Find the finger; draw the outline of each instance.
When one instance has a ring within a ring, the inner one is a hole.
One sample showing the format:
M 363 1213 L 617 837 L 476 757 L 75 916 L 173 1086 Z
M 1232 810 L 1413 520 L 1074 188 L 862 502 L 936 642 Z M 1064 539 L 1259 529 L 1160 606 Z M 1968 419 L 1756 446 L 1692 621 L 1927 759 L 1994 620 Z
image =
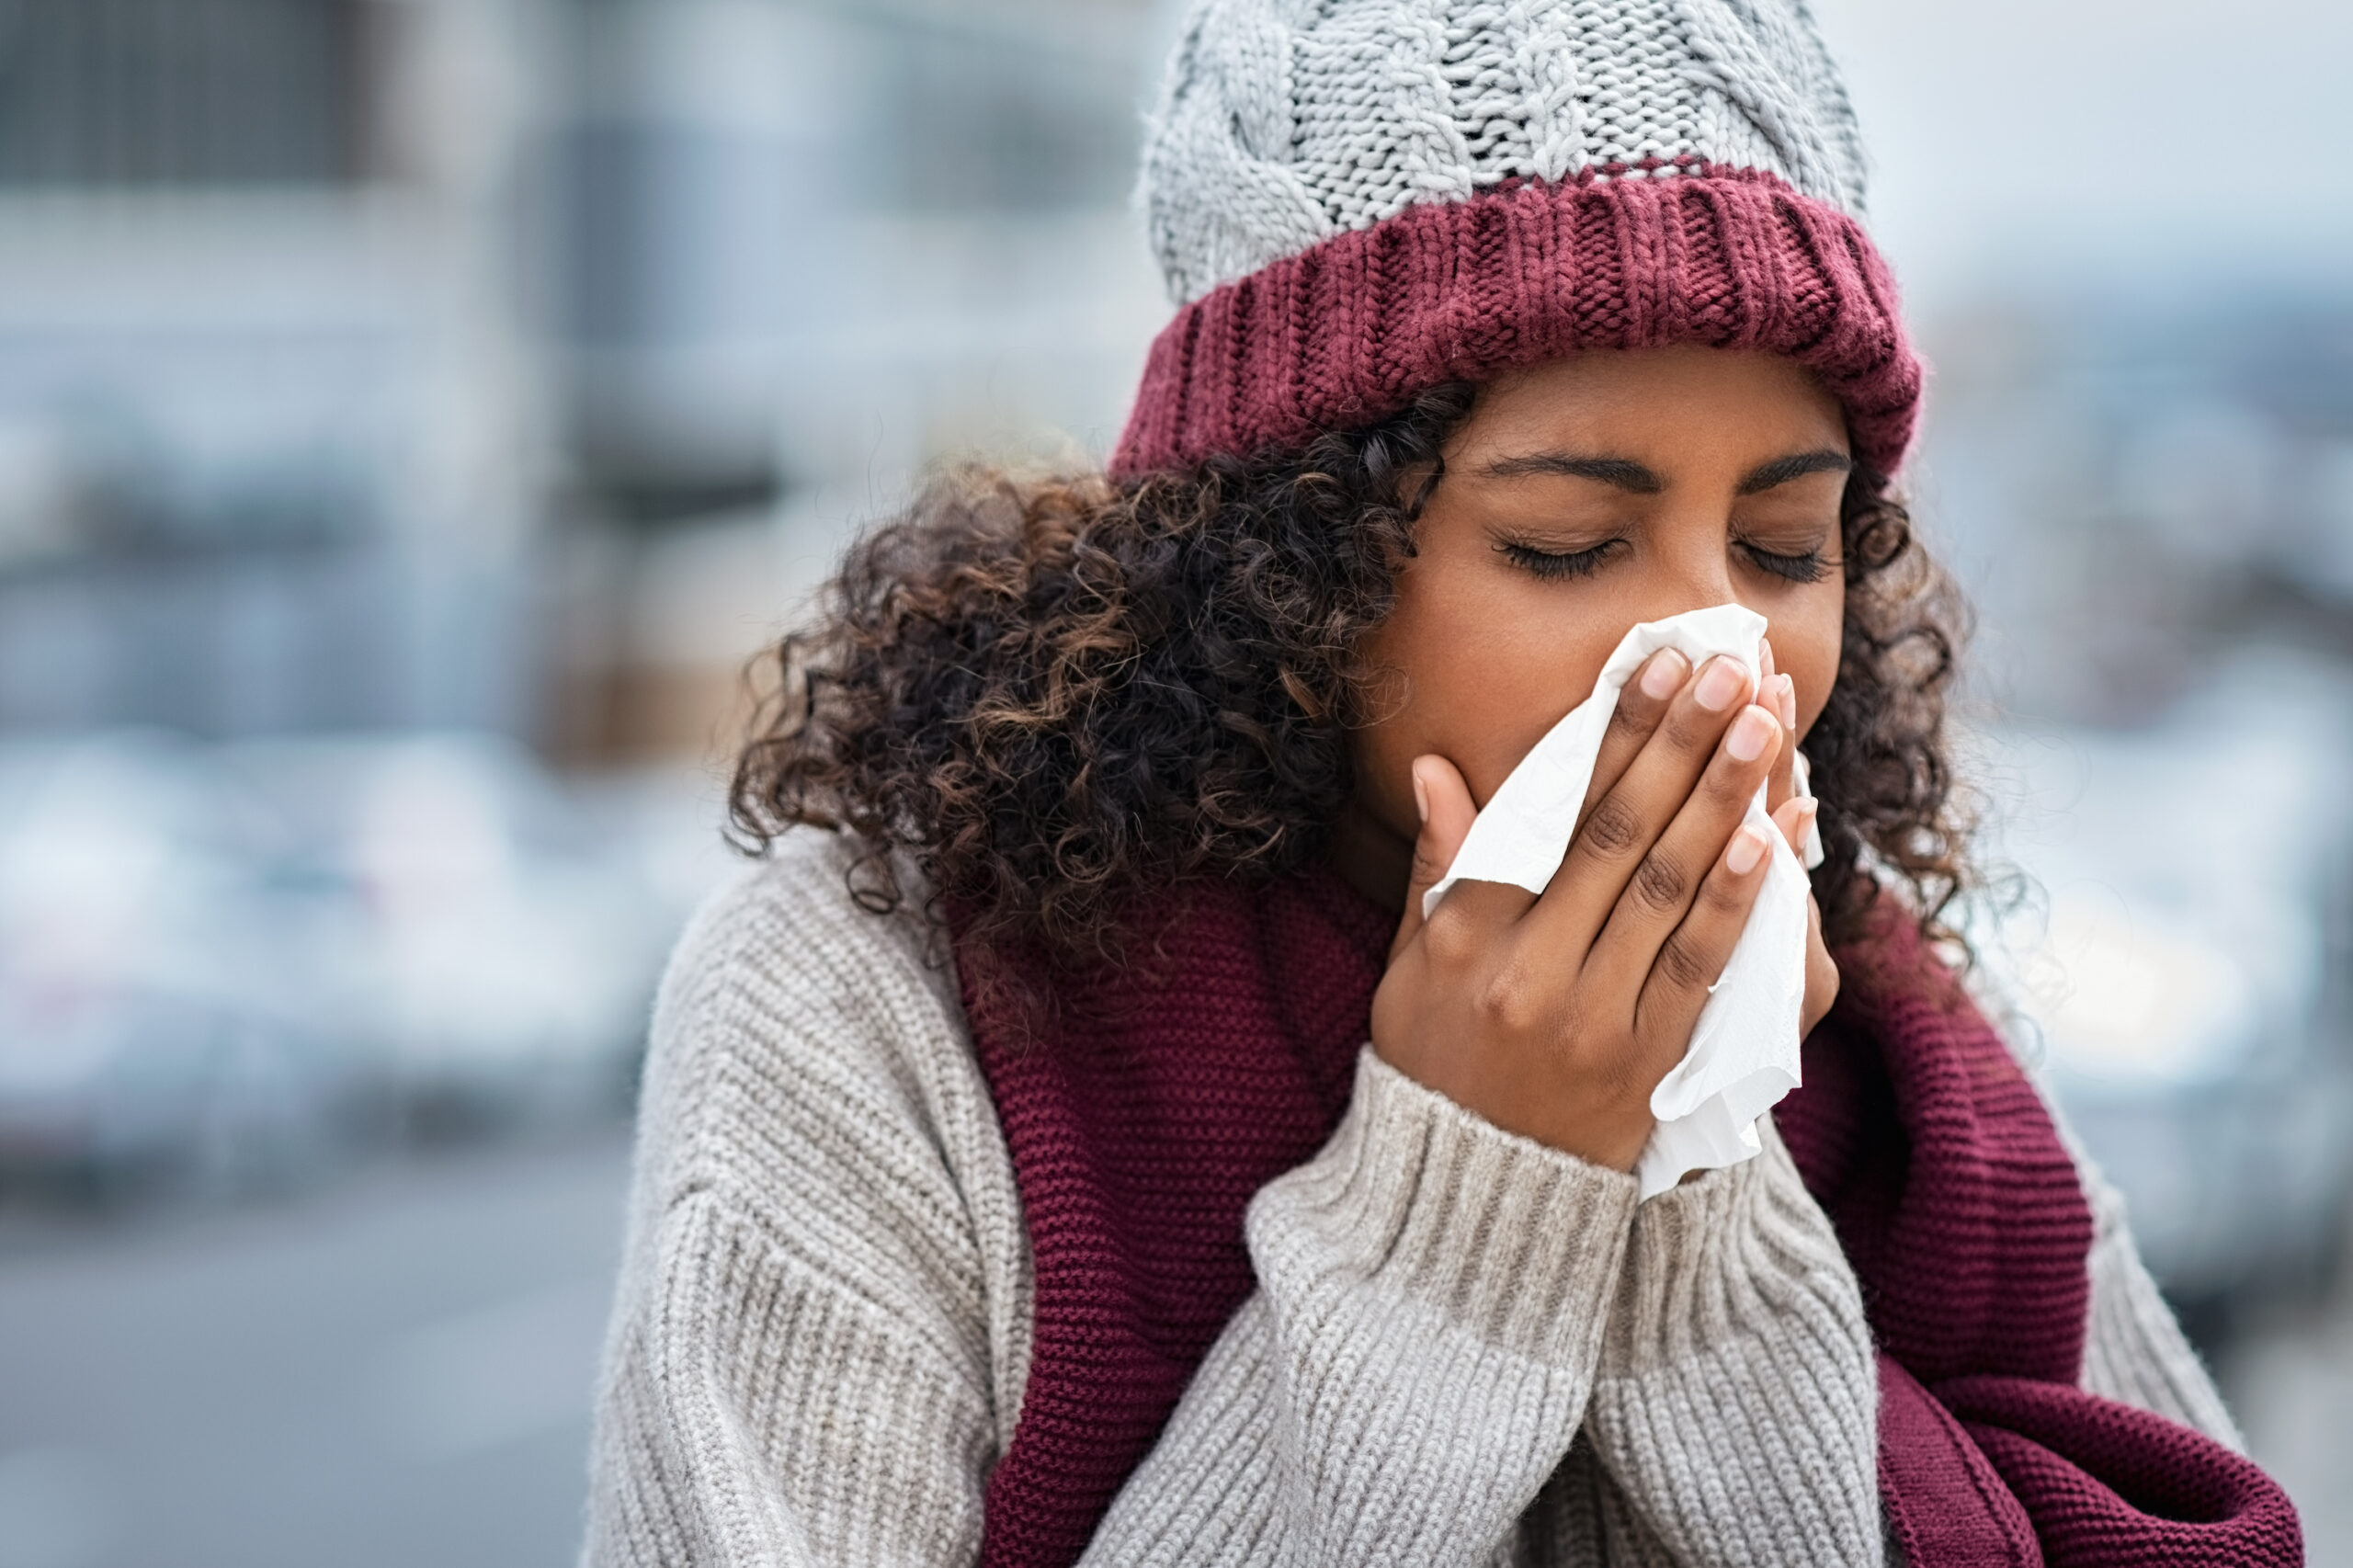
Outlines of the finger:
M 1819 802 L 1810 797 L 1786 800 L 1771 812 L 1773 822 L 1802 865 L 1806 843 L 1819 810 Z M 1780 764 L 1777 759 L 1776 773 L 1779 771 Z
M 1738 660 L 1719 656 L 1703 665 L 1669 704 L 1666 714 L 1613 787 L 1588 809 L 1562 864 L 1537 907 L 1545 941 L 1560 944 L 1555 951 L 1585 953 L 1601 930 L 1638 867 L 1684 805 L 1752 688 L 1747 672 Z
M 1752 824 L 1740 826 L 1710 868 L 1688 913 L 1663 943 L 1644 982 L 1633 1012 L 1638 1037 L 1654 1045 L 1656 1073 L 1663 1076 L 1685 1051 L 1711 987 L 1720 980 L 1765 880 L 1770 846 L 1763 832 Z
M 1392 958 L 1417 935 L 1425 923 L 1422 907 L 1427 891 L 1441 880 L 1458 854 L 1477 812 L 1470 792 L 1458 769 L 1444 757 L 1432 754 L 1415 757 L 1410 769 L 1420 825 L 1415 841 L 1404 907 L 1392 948 Z M 1523 906 L 1529 897 L 1524 890 L 1513 889 Z M 1519 909 L 1512 907 L 1505 917 L 1515 917 Z M 1465 886 L 1464 896 L 1479 899 Z
M 1692 675 L 1689 661 L 1678 651 L 1668 647 L 1654 653 L 1621 691 L 1599 748 L 1585 802 L 1581 805 L 1579 821 L 1615 785 L 1667 714 L 1671 701 Z
M 1632 1004 L 1701 892 L 1711 867 L 1743 831 L 1742 821 L 1763 784 L 1779 742 L 1779 727 L 1769 713 L 1752 705 L 1734 719 L 1699 783 L 1632 877 L 1590 953 L 1588 973 L 1616 981 L 1627 1004 Z
M 1776 668 L 1768 638 L 1762 645 L 1757 703 L 1773 712 L 1783 730 L 1781 747 L 1768 783 L 1768 811 L 1776 812 L 1795 794 L 1794 760 L 1796 751 L 1794 679 Z

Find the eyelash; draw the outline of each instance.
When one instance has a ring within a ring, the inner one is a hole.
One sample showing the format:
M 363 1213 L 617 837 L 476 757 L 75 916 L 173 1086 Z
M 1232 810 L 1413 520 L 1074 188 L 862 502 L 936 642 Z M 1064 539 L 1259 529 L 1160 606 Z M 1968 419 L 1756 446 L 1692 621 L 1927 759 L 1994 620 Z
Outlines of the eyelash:
M 1614 540 L 1574 552 L 1546 551 L 1518 543 L 1501 543 L 1495 547 L 1516 565 L 1544 581 L 1589 576 L 1597 570 L 1613 548 L 1625 541 Z M 1745 543 L 1738 546 L 1760 570 L 1791 582 L 1808 584 L 1822 581 L 1829 573 L 1828 562 L 1819 549 L 1796 554 L 1777 554 Z
M 1819 549 L 1797 554 L 1781 554 L 1762 551 L 1752 545 L 1743 544 L 1739 546 L 1761 570 L 1795 583 L 1815 583 L 1824 578 L 1829 573 L 1829 562 Z
M 1545 551 L 1522 544 L 1506 542 L 1496 546 L 1514 563 L 1541 580 L 1590 576 L 1598 567 L 1607 554 L 1623 540 L 1610 540 L 1587 549 L 1572 552 Z

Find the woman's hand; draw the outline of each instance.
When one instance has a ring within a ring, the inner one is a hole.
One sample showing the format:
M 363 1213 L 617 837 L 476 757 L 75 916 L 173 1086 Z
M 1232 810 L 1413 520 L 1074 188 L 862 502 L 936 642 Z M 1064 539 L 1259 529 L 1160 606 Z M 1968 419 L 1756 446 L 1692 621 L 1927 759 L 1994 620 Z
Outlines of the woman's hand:
M 1453 860 L 1476 811 L 1459 773 L 1445 758 L 1424 755 L 1412 765 L 1422 821 L 1404 916 L 1372 1010 L 1373 1047 L 1393 1066 L 1498 1126 L 1613 1168 L 1631 1169 L 1651 1131 L 1650 1092 L 1684 1052 L 1710 987 L 1722 973 L 1763 880 L 1768 844 L 1741 822 L 1749 802 L 1778 768 L 1786 797 L 1794 699 L 1776 676 L 1763 693 L 1781 712 L 1753 703 L 1756 689 L 1735 660 L 1715 659 L 1697 671 L 1669 650 L 1654 656 L 1621 695 L 1574 840 L 1544 895 L 1494 882 L 1460 882 L 1426 923 L 1420 901 Z M 1787 801 L 1775 824 L 1802 843 L 1809 813 Z M 1810 963 L 1808 1027 L 1815 1001 Z

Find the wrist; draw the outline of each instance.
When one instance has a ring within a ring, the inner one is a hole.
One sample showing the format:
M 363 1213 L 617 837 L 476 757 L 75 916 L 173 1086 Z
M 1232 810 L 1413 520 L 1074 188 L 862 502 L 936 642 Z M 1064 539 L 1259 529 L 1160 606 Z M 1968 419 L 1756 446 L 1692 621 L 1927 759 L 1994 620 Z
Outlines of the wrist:
M 1629 1085 L 1527 1083 L 1528 1074 L 1482 1060 L 1477 1048 L 1428 1047 L 1421 1036 L 1412 1045 L 1396 1049 L 1376 1030 L 1371 1050 L 1381 1062 L 1408 1080 L 1502 1131 L 1612 1172 L 1631 1173 L 1655 1126 L 1648 1089 Z

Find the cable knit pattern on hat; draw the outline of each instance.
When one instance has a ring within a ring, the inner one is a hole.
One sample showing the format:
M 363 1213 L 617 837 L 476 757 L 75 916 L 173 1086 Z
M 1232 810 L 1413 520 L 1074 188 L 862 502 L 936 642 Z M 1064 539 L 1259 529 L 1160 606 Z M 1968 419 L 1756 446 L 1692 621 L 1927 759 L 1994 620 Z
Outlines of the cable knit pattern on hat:
M 1803 361 L 1846 405 L 1861 460 L 1893 473 L 1909 442 L 1922 377 L 1902 329 L 1891 278 L 1861 227 L 1864 167 L 1852 108 L 1802 4 L 1789 0 L 1208 0 L 1195 11 L 1170 69 L 1145 153 L 1141 199 L 1177 313 L 1155 343 L 1113 470 L 1124 474 L 1302 446 L 1320 431 L 1376 422 L 1440 381 L 1472 380 L 1581 351 L 1692 342 L 1786 354 Z
M 1865 175 L 1853 111 L 1802 3 L 1787 0 L 1209 0 L 1196 9 L 1168 71 L 1144 162 L 1142 191 L 1154 242 L 1173 297 L 1181 304 L 1344 232 L 1369 228 L 1418 203 L 1454 201 L 1515 178 L 1558 182 L 1587 168 L 1690 162 L 1772 172 L 1800 193 L 1859 216 Z

